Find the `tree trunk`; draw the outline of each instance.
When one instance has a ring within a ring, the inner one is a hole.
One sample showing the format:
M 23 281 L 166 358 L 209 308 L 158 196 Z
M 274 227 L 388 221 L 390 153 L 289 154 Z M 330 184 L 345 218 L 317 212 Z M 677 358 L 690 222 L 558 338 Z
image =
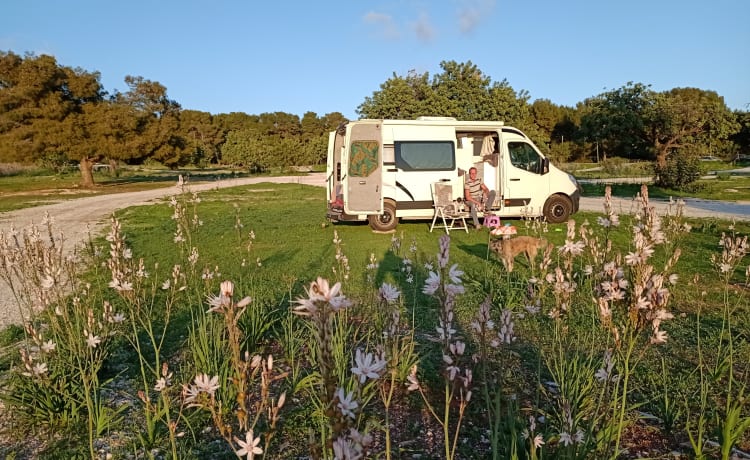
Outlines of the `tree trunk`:
M 82 157 L 79 164 L 79 169 L 81 173 L 81 186 L 87 188 L 91 188 L 95 185 L 92 171 L 93 165 L 93 161 L 87 157 Z
M 664 168 L 667 163 L 667 157 L 669 152 L 667 148 L 663 145 L 656 145 L 656 153 L 655 157 L 658 168 Z

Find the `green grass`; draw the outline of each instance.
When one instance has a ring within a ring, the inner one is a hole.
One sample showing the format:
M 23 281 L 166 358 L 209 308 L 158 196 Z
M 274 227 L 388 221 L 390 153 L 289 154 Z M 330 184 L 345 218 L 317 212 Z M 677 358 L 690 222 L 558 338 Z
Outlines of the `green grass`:
M 121 167 L 116 176 L 112 176 L 106 171 L 98 171 L 94 173 L 95 186 L 91 188 L 80 187 L 80 173 L 74 170 L 58 174 L 36 168 L 23 170 L 9 175 L 0 175 L 0 212 L 8 211 L 47 204 L 89 196 L 131 192 L 173 186 L 181 175 L 192 183 L 196 183 L 251 176 L 247 172 L 225 168 L 207 168 L 203 169 L 187 168 L 176 170 L 161 168 L 137 167 Z M 291 174 L 280 170 L 267 173 L 271 175 Z
M 343 281 L 342 292 L 357 303 L 350 323 L 365 327 L 371 318 L 373 290 L 385 281 L 397 286 L 403 295 L 406 310 L 416 317 L 417 342 L 425 383 L 440 383 L 441 355 L 434 341 L 437 305 L 420 291 L 427 275 L 424 262 L 435 262 L 441 232 L 429 233 L 429 221 L 403 221 L 394 234 L 377 234 L 361 223 L 331 225 L 325 221 L 326 201 L 321 188 L 294 184 L 263 184 L 204 192 L 194 210 L 202 225 L 192 228 L 183 252 L 173 240 L 176 224 L 170 217 L 174 211 L 166 204 L 133 208 L 117 212 L 135 259 L 143 258 L 151 278 L 163 279 L 177 263 L 188 271 L 187 254 L 192 246 L 198 249 L 197 271 L 222 273 L 188 289 L 203 294 L 190 296 L 178 306 L 177 317 L 168 331 L 168 355 L 177 382 L 190 382 L 192 375 L 185 342 L 192 312 L 206 309 L 205 294 L 217 292 L 219 281 L 234 280 L 236 296 L 252 296 L 251 308 L 272 311 L 273 325 L 245 347 L 254 351 L 274 354 L 281 369 L 290 364 L 281 358 L 280 320 L 293 302 L 318 277 Z M 717 220 L 691 220 L 692 230 L 666 247 L 658 247 L 653 259 L 657 271 L 672 254 L 671 246 L 684 249 L 676 268 L 680 284 L 672 290 L 670 309 L 676 318 L 662 323 L 670 338 L 641 361 L 633 377 L 633 401 L 645 404 L 642 408 L 655 411 L 659 392 L 652 382 L 661 372 L 661 356 L 668 360 L 672 386 L 689 400 L 695 402 L 696 320 L 700 311 L 706 355 L 712 358 L 727 338 L 720 335 L 724 288 L 710 260 L 720 252 L 719 239 L 730 223 Z M 523 314 L 531 268 L 520 256 L 513 273 L 505 273 L 500 262 L 487 252 L 488 232 L 451 232 L 450 262 L 462 269 L 466 293 L 458 298 L 455 308 L 458 331 L 475 351 L 470 324 L 480 303 L 488 294 L 493 300 L 493 316 L 504 307 Z M 495 367 L 508 373 L 506 393 L 516 395 L 526 411 L 549 400 L 536 381 L 550 378 L 548 371 L 538 369 L 553 343 L 553 322 L 546 316 L 516 317 L 518 340 L 505 360 L 496 360 Z M 568 352 L 575 356 L 594 346 L 598 357 L 607 345 L 607 333 L 595 318 L 590 281 L 574 278 L 579 283 L 566 327 L 573 341 Z M 307 455 L 305 443 L 309 430 L 315 428 L 310 397 L 303 391 L 288 397 L 286 415 L 267 458 L 288 458 Z M 406 453 L 433 455 L 426 442 L 408 444 L 409 439 L 423 438 L 426 430 L 435 431 L 418 400 L 401 390 L 396 394 L 402 430 L 394 433 Z M 743 285 L 745 261 L 734 275 L 730 299 L 736 310 L 735 334 L 739 357 L 746 363 L 750 356 L 747 344 L 750 331 L 746 289 Z M 467 440 L 459 451 L 462 458 L 485 458 L 487 447 L 478 440 L 486 435 L 478 388 L 461 438 Z M 566 224 L 535 227 L 532 222 L 510 220 L 520 234 L 541 235 L 560 247 L 566 239 Z M 215 432 L 180 441 L 192 446 L 184 458 L 217 455 Z M 608 234 L 615 248 L 625 254 L 632 250 L 632 218 L 621 216 L 622 225 Z M 684 419 L 678 425 L 679 436 L 651 435 L 668 443 L 661 455 L 668 455 L 684 438 Z M 337 234 L 351 270 L 345 280 L 333 240 Z M 132 378 L 137 364 L 133 352 L 116 354 L 131 369 L 122 375 Z M 597 213 L 579 213 L 573 217 L 580 224 L 587 221 L 595 228 Z M 368 281 L 364 273 L 372 255 L 379 262 L 372 281 Z M 417 282 L 407 282 L 404 259 L 411 260 Z M 91 283 L 108 283 L 107 271 L 91 275 Z M 65 449 L 59 446 L 46 453 L 48 457 L 65 457 Z M 741 234 L 750 234 L 750 224 L 740 222 L 733 230 Z M 5 332 L 3 344 L 18 338 L 18 328 Z M 188 203 L 186 219 L 193 219 L 193 203 Z M 441 388 L 434 386 L 430 395 L 438 400 Z M 587 260 L 578 260 L 574 269 L 578 272 Z M 347 344 L 348 353 L 363 342 Z M 245 334 L 250 334 L 250 323 L 242 323 Z M 305 372 L 315 371 L 307 360 Z M 373 408 L 373 419 L 383 414 Z M 529 411 L 518 419 L 524 424 Z M 120 367 L 112 366 L 112 377 Z M 559 261 L 555 252 L 553 267 Z M 129 422 L 137 428 L 138 419 Z M 194 427 L 200 434 L 203 425 Z M 311 340 L 305 328 L 305 340 Z
M 739 176 L 721 177 L 714 179 L 703 179 L 696 182 L 694 191 L 683 191 L 663 188 L 656 186 L 649 186 L 649 196 L 653 198 L 685 197 L 727 201 L 750 201 L 750 177 Z M 640 190 L 640 184 L 611 184 L 612 194 L 619 197 L 635 197 Z M 582 184 L 585 196 L 603 196 L 606 184 L 593 184 L 586 183 Z

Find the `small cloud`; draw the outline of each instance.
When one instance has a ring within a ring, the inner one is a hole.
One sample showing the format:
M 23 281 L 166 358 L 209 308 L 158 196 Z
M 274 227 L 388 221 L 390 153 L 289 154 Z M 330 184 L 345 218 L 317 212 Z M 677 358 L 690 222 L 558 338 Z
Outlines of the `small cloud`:
M 413 28 L 418 39 L 423 42 L 431 42 L 434 38 L 436 34 L 433 26 L 427 14 L 423 12 L 424 13 L 420 13 L 419 17 L 415 23 L 413 24 Z
M 471 33 L 477 28 L 481 21 L 485 18 L 494 10 L 495 4 L 495 0 L 468 0 L 464 2 L 464 6 L 458 11 L 458 24 L 460 32 L 465 35 Z
M 371 11 L 366 14 L 363 19 L 365 23 L 370 24 L 377 28 L 377 33 L 383 38 L 390 40 L 398 40 L 401 35 L 392 17 L 388 15 Z

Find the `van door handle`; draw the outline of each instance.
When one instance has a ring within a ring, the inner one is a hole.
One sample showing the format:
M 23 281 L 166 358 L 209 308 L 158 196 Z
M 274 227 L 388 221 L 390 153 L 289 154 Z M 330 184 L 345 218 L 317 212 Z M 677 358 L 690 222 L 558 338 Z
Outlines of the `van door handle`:
M 366 181 L 359 181 L 360 186 L 361 185 L 365 185 L 366 183 Z
M 520 181 L 520 178 L 511 178 L 510 181 Z
M 440 179 L 440 182 L 450 182 L 450 179 L 448 179 L 442 178 L 444 179 Z

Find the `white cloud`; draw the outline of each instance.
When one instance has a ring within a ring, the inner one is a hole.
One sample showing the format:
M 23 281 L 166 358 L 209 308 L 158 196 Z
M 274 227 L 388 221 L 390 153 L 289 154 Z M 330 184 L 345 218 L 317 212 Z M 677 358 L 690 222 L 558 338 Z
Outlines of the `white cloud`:
M 431 42 L 434 38 L 436 34 L 435 30 L 430 20 L 428 15 L 424 12 L 422 12 L 415 23 L 413 23 L 413 29 L 418 39 L 423 42 Z
M 377 34 L 383 38 L 390 40 L 395 40 L 399 39 L 401 35 L 393 19 L 390 15 L 370 11 L 363 18 L 365 23 L 373 25 L 376 29 Z
M 459 9 L 457 18 L 458 22 L 459 30 L 462 34 L 471 34 L 481 22 L 485 18 L 494 10 L 495 4 L 495 0 L 468 0 L 463 2 L 463 6 Z

